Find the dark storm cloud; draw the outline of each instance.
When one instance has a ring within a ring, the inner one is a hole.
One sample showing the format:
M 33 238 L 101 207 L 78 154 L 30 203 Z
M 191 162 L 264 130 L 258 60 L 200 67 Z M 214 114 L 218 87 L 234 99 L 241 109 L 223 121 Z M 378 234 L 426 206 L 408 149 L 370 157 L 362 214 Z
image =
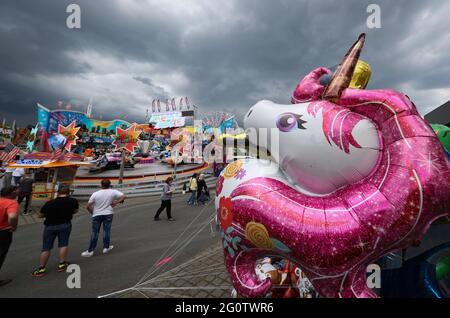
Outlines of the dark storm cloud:
M 233 111 L 241 115 L 259 99 L 271 99 L 281 103 L 288 103 L 290 95 L 298 80 L 315 67 L 337 65 L 348 48 L 362 31 L 368 34 L 363 56 L 372 66 L 371 88 L 391 87 L 405 92 L 414 99 L 423 113 L 450 98 L 447 60 L 450 47 L 448 11 L 450 3 L 439 1 L 377 1 L 382 11 L 382 29 L 369 30 L 366 26 L 367 6 L 373 1 L 306 1 L 270 0 L 222 1 L 208 0 L 186 1 L 136 1 L 128 0 L 106 1 L 58 1 L 54 0 L 22 1 L 3 0 L 0 5 L 0 115 L 12 119 L 20 118 L 21 124 L 35 122 L 35 103 L 40 102 L 52 107 L 60 100 L 83 106 L 93 96 L 95 114 L 110 118 L 127 114 L 130 119 L 142 121 L 145 111 L 152 99 L 187 96 L 204 112 L 219 110 Z M 67 4 L 77 2 L 82 10 L 82 30 L 68 30 L 65 24 Z
M 160 100 L 166 99 L 170 97 L 168 93 L 162 87 L 154 85 L 151 79 L 146 77 L 138 76 L 134 76 L 133 79 L 151 88 L 151 95 L 155 97 L 154 99 L 162 99 Z

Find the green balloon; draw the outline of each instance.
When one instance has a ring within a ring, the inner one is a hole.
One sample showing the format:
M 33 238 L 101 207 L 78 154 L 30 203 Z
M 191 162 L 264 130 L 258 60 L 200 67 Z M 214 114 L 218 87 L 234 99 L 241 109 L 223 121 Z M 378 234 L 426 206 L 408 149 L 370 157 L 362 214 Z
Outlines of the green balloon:
M 441 280 L 445 278 L 450 272 L 450 255 L 448 255 L 443 257 L 442 257 L 436 265 L 436 276 L 438 280 Z
M 444 125 L 438 124 L 431 124 L 431 126 L 437 135 L 442 144 L 448 153 L 449 151 L 450 153 L 450 128 Z

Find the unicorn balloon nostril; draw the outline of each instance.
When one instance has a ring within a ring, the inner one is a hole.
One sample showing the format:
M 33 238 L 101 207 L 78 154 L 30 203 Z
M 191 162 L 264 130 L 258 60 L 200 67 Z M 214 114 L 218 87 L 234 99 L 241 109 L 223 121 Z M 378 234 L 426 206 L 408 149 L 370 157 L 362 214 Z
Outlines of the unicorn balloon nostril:
M 270 129 L 266 145 L 272 152 L 273 162 L 255 158 L 235 161 L 227 166 L 218 179 L 216 190 L 216 209 L 222 231 L 225 264 L 237 293 L 246 297 L 264 297 L 271 291 L 273 281 L 257 274 L 255 267 L 259 260 L 269 257 L 283 258 L 296 265 L 308 278 L 318 293 L 324 297 L 377 297 L 366 283 L 366 267 L 388 253 L 407 247 L 420 240 L 434 220 L 450 212 L 450 172 L 445 151 L 432 129 L 418 113 L 413 103 L 404 94 L 391 90 L 366 90 L 364 78 L 358 78 L 359 88 L 349 88 L 365 39 L 362 34 L 348 52 L 334 74 L 329 69 L 321 67 L 308 74 L 297 86 L 292 97 L 292 105 L 284 105 L 265 100 L 257 103 L 249 110 L 244 119 L 245 129 L 255 132 L 259 129 Z M 321 79 L 324 74 L 332 76 L 326 87 Z

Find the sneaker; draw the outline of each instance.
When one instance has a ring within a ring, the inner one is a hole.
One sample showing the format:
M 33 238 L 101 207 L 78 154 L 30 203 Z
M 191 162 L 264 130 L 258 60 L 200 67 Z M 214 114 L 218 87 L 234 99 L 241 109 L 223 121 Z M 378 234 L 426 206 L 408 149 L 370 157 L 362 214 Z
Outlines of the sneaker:
M 12 282 L 12 280 L 10 279 L 6 279 L 8 280 L 0 280 L 0 287 L 4 286 Z
M 69 264 L 68 262 L 62 262 L 64 263 L 59 263 L 57 268 L 58 272 L 65 272 Z
M 46 273 L 46 268 L 44 267 L 39 267 L 38 269 L 32 272 L 32 276 L 37 277 L 41 277 L 45 275 Z
M 169 218 L 168 221 L 175 221 L 175 219 L 173 218 Z
M 162 220 L 158 217 L 159 218 L 154 218 L 154 221 L 158 221 Z
M 84 257 L 88 258 L 93 256 L 94 254 L 94 252 L 92 252 L 86 251 L 82 253 L 81 256 Z
M 110 245 L 109 248 L 104 248 L 103 250 L 103 254 L 106 254 L 111 251 L 114 247 L 113 245 Z

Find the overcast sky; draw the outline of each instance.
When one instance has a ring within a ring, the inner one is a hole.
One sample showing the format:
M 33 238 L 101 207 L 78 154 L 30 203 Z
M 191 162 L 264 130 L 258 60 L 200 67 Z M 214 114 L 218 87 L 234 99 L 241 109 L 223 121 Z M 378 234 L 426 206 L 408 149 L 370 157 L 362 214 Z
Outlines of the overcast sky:
M 317 66 L 331 66 L 337 64 L 361 31 L 367 33 L 366 45 L 361 57 L 370 63 L 373 73 L 369 88 L 393 88 L 409 94 L 423 115 L 450 99 L 450 17 L 450 1 L 413 1 L 409 0 L 379 1 L 346 0 L 342 1 L 260 0 L 90 0 L 0 0 L 0 118 L 15 119 L 22 125 L 36 122 L 36 101 L 54 110 L 59 100 L 75 105 L 73 109 L 85 111 L 89 98 L 94 98 L 94 116 L 102 119 L 125 118 L 143 122 L 146 110 L 154 98 L 159 98 L 188 96 L 205 113 L 222 109 L 242 116 L 250 106 L 262 99 L 268 99 L 281 103 L 289 103 L 291 94 L 299 79 Z M 75 2 L 81 6 L 81 30 L 71 30 L 66 27 L 66 6 Z M 367 29 L 367 6 L 370 2 L 381 5 L 381 29 Z

